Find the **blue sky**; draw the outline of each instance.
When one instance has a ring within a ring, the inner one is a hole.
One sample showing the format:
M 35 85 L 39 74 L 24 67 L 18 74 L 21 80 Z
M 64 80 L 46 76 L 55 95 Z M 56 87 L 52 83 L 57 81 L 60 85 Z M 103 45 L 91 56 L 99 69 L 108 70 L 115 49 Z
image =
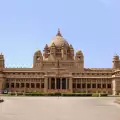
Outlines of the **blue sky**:
M 84 54 L 85 63 L 85 67 L 96 68 L 107 68 L 112 67 L 112 61 L 113 55 L 117 54 L 120 55 L 120 0 L 0 0 L 0 50 L 5 56 L 5 60 L 6 66 L 31 66 L 33 61 L 33 55 L 37 48 L 38 49 L 42 50 L 47 42 L 48 45 L 57 32 L 60 27 L 62 35 L 66 38 L 68 42 L 72 44 L 75 50 L 82 50 Z

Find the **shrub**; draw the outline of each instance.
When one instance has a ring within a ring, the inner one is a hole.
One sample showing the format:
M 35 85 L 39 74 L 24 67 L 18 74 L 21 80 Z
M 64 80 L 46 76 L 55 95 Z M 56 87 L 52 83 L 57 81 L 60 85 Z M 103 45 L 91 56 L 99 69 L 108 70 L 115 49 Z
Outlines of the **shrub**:
M 19 92 L 15 94 L 17 94 L 17 96 L 20 96 L 24 94 L 25 93 Z
M 99 97 L 99 93 L 94 93 L 93 92 L 92 97 Z
M 17 94 L 15 92 L 11 92 L 10 95 L 13 96 Z
M 101 93 L 100 96 L 103 97 L 107 97 L 109 95 L 106 93 Z

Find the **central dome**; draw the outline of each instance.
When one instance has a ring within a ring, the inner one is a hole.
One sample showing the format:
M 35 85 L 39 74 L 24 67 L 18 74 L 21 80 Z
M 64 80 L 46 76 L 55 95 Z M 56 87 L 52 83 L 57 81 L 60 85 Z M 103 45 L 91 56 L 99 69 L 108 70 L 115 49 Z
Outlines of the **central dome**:
M 62 47 L 60 46 L 65 45 L 67 48 L 69 46 L 68 42 L 63 38 L 61 34 L 59 29 L 58 28 L 58 33 L 57 34 L 53 39 L 49 45 L 49 47 L 51 47 L 53 43 L 54 43 L 56 47 Z

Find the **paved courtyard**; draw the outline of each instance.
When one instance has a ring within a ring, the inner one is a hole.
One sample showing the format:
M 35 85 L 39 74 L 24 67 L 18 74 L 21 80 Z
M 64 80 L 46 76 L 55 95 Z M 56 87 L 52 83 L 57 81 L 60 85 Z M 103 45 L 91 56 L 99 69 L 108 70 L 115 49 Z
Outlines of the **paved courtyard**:
M 0 104 L 0 120 L 120 120 L 120 107 L 119 105 L 114 103 L 115 98 L 89 98 L 91 97 L 86 98 L 82 97 L 82 98 L 73 97 L 75 98 L 61 97 L 28 97 L 4 97 L 5 101 L 4 103 Z

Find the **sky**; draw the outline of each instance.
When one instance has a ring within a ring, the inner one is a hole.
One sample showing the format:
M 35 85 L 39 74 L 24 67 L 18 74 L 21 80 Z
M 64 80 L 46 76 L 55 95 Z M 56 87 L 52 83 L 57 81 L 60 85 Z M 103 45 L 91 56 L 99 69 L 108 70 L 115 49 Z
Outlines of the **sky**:
M 112 59 L 115 54 L 120 55 L 120 0 L 0 0 L 0 52 L 4 53 L 6 67 L 18 67 L 22 66 L 27 67 L 31 67 L 33 60 L 33 56 L 36 50 L 40 49 L 42 52 L 46 44 L 49 44 L 52 39 L 56 34 L 59 27 L 62 34 L 65 39 L 71 44 L 72 44 L 75 50 L 82 50 L 84 57 L 84 66 L 87 68 L 112 68 Z

